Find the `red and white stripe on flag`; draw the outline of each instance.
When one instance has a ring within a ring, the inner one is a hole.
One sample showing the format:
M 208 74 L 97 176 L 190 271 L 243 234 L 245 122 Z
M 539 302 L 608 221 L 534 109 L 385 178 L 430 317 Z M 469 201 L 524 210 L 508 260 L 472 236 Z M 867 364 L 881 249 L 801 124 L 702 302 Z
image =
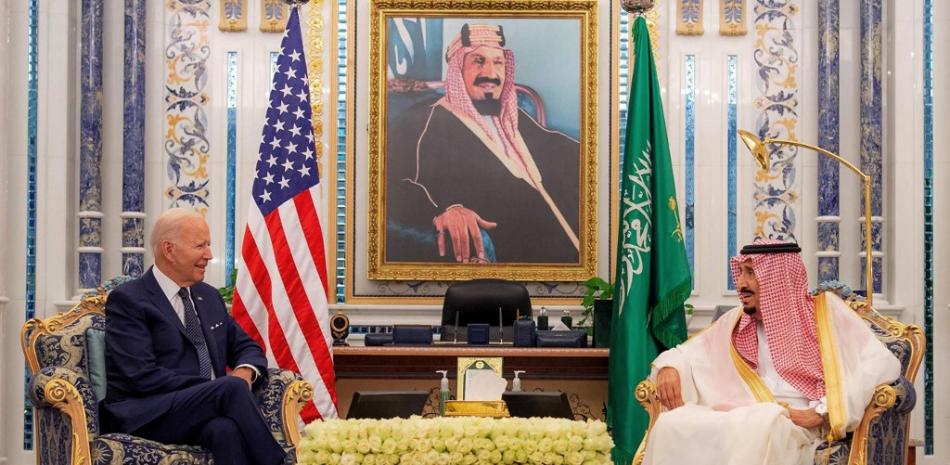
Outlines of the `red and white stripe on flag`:
M 313 400 L 300 413 L 305 421 L 337 417 L 335 379 L 330 339 L 326 258 L 319 216 L 319 178 L 316 163 L 308 85 L 297 8 L 290 15 L 277 61 L 263 133 L 240 255 L 243 265 L 238 268 L 232 311 L 234 317 L 244 330 L 264 348 L 270 365 L 300 373 L 314 388 Z

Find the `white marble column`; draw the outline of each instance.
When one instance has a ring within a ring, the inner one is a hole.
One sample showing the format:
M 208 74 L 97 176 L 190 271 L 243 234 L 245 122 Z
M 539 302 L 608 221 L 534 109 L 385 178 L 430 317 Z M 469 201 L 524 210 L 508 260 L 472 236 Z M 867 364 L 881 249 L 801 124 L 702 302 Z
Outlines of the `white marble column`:
M 9 339 L 9 304 L 8 278 L 11 274 L 7 251 L 9 235 L 6 228 L 0 228 L 0 335 L 4 340 Z M 0 209 L 0 221 L 7 225 L 10 197 L 9 156 L 1 156 L 0 161 Z M 0 41 L 0 82 L 6 83 L 10 82 L 11 54 L 12 43 L 7 41 Z M 9 133 L 11 112 L 0 112 L 0 152 L 12 155 Z M 10 37 L 11 5 L 7 2 L 0 2 L 0 37 Z M 18 383 L 1 383 L 0 388 L 0 418 L 7 418 L 9 410 L 6 400 L 9 392 L 19 392 Z M 0 108 L 10 108 L 10 87 L 0 89 Z M 7 460 L 7 440 L 0 440 L 0 463 Z M 6 374 L 8 354 L 0 357 L 0 373 Z M 5 420 L 0 420 L 0 438 L 6 438 L 8 429 Z M 4 345 L 0 350 L 7 351 Z
M 9 376 L 8 381 L 0 386 L 0 458 L 11 464 L 28 463 L 33 461 L 32 454 L 23 451 L 23 374 L 24 364 L 19 345 L 19 329 L 24 320 L 26 278 L 25 274 L 26 184 L 28 135 L 27 130 L 27 72 L 11 72 L 11 70 L 28 70 L 29 10 L 30 0 L 9 0 L 0 4 L 0 37 L 9 38 L 0 43 L 0 69 L 5 85 L 0 88 L 0 99 L 6 111 L 0 112 L 0 149 L 6 154 L 0 162 L 0 179 L 3 195 L 0 218 L 4 226 L 1 230 L 0 253 L 2 257 L 0 279 L 4 298 L 9 299 L 0 315 L 1 346 L 0 371 Z

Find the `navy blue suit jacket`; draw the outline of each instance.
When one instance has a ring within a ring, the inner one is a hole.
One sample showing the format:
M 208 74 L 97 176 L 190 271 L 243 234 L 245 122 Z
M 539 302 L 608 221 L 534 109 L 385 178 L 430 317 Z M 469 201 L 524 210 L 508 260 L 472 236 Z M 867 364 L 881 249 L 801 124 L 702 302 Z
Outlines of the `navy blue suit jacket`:
M 197 351 L 185 334 L 183 325 L 155 278 L 151 268 L 141 277 L 119 286 L 110 293 L 106 303 L 106 337 L 107 395 L 102 405 L 104 410 L 103 421 L 115 431 L 130 433 L 154 420 L 169 409 L 175 391 L 211 381 L 200 376 Z M 266 360 L 260 346 L 247 336 L 227 312 L 223 301 L 215 288 L 205 283 L 199 283 L 191 287 L 191 295 L 206 339 L 215 377 L 226 376 L 226 367 L 233 368 L 244 363 L 255 366 L 263 375 L 266 371 Z

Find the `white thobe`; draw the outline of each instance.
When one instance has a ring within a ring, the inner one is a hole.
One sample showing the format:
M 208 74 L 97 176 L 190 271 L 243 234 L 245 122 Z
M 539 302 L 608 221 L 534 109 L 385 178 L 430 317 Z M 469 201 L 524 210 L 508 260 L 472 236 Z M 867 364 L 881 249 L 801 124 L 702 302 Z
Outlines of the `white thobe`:
M 661 414 L 649 435 L 643 463 L 647 465 L 715 464 L 736 465 L 801 465 L 813 463 L 815 450 L 824 431 L 803 429 L 791 422 L 786 409 L 777 402 L 785 402 L 796 408 L 809 408 L 818 402 L 809 400 L 780 377 L 774 368 L 763 333 L 759 334 L 759 365 L 754 372 L 739 356 L 733 345 L 732 333 L 741 315 L 741 308 L 737 307 L 724 315 L 709 328 L 677 347 L 664 352 L 654 361 L 652 379 L 662 367 L 675 367 L 680 374 L 684 406 Z M 816 317 L 831 424 L 839 435 L 856 428 L 877 384 L 893 382 L 900 374 L 900 362 L 881 344 L 863 321 L 837 296 L 827 292 L 816 300 Z

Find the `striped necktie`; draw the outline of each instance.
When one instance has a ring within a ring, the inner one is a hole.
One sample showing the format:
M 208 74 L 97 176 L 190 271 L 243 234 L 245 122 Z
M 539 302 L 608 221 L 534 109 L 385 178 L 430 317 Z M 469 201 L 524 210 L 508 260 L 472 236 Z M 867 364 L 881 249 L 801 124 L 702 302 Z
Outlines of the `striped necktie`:
M 200 372 L 201 376 L 208 379 L 212 378 L 212 366 L 206 340 L 202 331 L 198 317 L 194 306 L 189 294 L 189 288 L 181 288 L 178 293 L 181 298 L 184 305 L 185 323 L 185 334 L 195 347 L 197 352 Z

